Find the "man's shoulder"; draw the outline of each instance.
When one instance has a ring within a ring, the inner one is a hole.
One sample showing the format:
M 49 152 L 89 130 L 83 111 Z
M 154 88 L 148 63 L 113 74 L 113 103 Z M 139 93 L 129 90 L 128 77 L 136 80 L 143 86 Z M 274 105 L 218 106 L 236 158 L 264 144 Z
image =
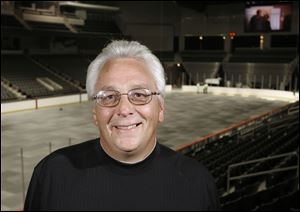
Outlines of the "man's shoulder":
M 195 159 L 182 154 L 168 147 L 161 144 L 159 144 L 160 146 L 161 155 L 163 155 L 165 157 L 171 157 L 176 160 L 177 160 L 177 162 L 183 165 L 185 165 L 191 168 L 194 168 L 200 166 L 198 165 L 202 166 L 201 163 L 200 163 Z
M 59 149 L 51 153 L 45 157 L 37 164 L 36 169 L 46 168 L 46 167 L 51 169 L 56 168 L 63 167 L 69 165 L 77 167 L 81 167 L 85 164 L 83 163 L 94 155 L 96 155 L 91 153 L 95 150 L 95 144 L 96 146 L 97 139 L 93 139 L 95 140 L 91 140 L 77 144 Z
M 193 158 L 184 155 L 169 148 L 165 146 L 160 144 L 161 153 L 163 157 L 170 158 L 174 163 L 177 169 L 179 169 L 180 173 L 190 178 L 198 178 L 199 176 L 211 179 L 212 177 L 211 175 L 205 166 L 200 162 Z
M 208 170 L 202 163 L 195 159 L 184 155 L 180 153 L 163 146 L 159 149 L 161 149 L 161 154 L 165 157 L 170 159 L 164 161 L 171 161 L 171 166 L 175 165 L 176 174 L 180 177 L 176 179 L 184 179 L 185 185 L 189 185 L 191 189 L 189 194 L 196 198 L 197 203 L 201 204 L 200 208 L 207 210 L 219 210 L 220 206 L 219 201 L 217 197 L 216 186 L 213 177 Z

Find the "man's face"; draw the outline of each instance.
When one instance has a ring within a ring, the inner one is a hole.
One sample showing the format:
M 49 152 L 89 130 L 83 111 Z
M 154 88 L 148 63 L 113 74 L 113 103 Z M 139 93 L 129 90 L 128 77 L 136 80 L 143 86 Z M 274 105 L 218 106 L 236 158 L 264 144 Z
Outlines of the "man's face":
M 93 112 L 93 117 L 100 132 L 100 138 L 101 144 L 111 151 L 118 153 L 142 153 L 148 148 L 150 144 L 155 142 L 157 126 L 164 118 L 164 107 L 156 95 L 152 95 L 152 99 L 147 105 L 133 105 L 128 99 L 127 95 L 122 95 L 119 104 L 113 107 L 106 107 L 95 105 Z M 121 93 L 127 93 L 129 90 L 137 88 L 146 88 L 153 92 L 158 92 L 152 76 L 147 69 L 144 63 L 135 59 L 127 58 L 120 58 L 108 61 L 103 67 L 103 69 L 100 74 L 96 86 L 96 91 L 105 90 L 115 90 Z

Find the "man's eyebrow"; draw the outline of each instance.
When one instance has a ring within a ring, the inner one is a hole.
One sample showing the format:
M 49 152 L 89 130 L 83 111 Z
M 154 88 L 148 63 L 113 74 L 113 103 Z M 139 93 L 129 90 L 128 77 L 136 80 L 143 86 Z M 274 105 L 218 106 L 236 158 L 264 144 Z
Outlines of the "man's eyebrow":
M 117 89 L 113 86 L 103 86 L 103 88 L 102 86 L 100 90 L 115 90 Z
M 149 85 L 147 84 L 142 83 L 140 84 L 135 84 L 131 85 L 129 90 L 132 89 L 141 88 L 145 88 L 149 89 Z M 112 86 L 104 86 L 99 89 L 101 90 L 118 90 L 116 87 Z
M 149 85 L 145 84 L 141 83 L 143 84 L 135 84 L 131 86 L 131 89 L 140 88 L 145 88 L 149 89 Z

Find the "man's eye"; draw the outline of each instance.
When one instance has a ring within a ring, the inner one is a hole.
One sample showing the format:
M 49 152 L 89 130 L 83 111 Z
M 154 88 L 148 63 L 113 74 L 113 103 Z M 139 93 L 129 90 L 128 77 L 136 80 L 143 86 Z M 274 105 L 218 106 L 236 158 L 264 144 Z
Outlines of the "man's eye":
M 116 97 L 113 95 L 109 95 L 105 98 L 110 99 L 112 99 Z
M 111 100 L 115 99 L 115 95 L 108 95 L 106 96 L 105 96 L 101 99 L 106 100 Z
M 142 98 L 146 97 L 146 95 L 142 93 L 134 93 L 134 95 L 133 96 L 138 98 Z

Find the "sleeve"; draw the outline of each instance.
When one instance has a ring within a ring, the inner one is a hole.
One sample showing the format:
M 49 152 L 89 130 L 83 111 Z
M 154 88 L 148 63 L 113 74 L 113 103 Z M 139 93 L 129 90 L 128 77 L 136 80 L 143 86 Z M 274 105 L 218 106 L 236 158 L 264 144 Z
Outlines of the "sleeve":
M 41 190 L 41 185 L 39 177 L 40 175 L 40 170 L 39 168 L 35 168 L 33 172 L 31 180 L 28 188 L 27 193 L 25 200 L 24 209 L 26 211 L 30 211 L 41 210 L 41 203 L 42 199 Z

